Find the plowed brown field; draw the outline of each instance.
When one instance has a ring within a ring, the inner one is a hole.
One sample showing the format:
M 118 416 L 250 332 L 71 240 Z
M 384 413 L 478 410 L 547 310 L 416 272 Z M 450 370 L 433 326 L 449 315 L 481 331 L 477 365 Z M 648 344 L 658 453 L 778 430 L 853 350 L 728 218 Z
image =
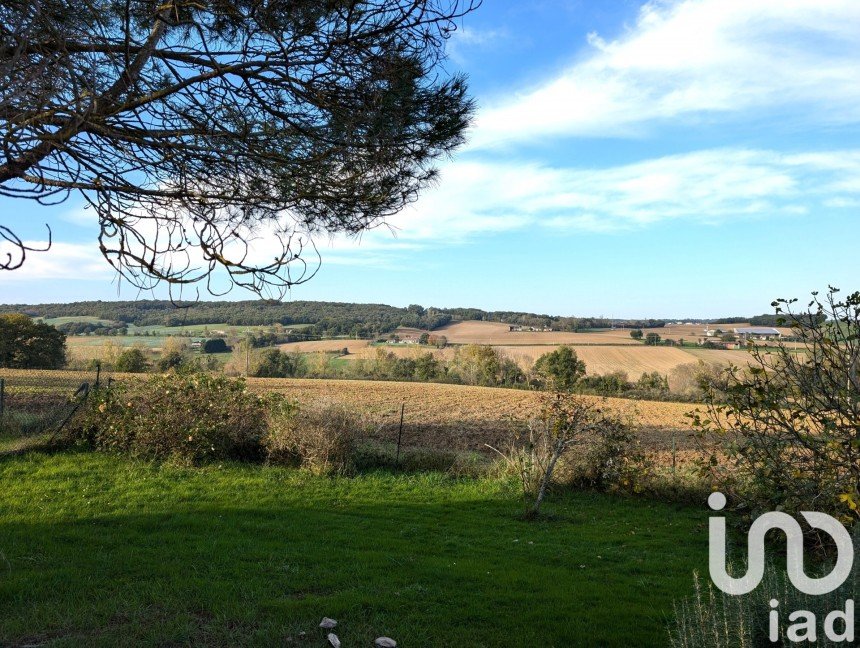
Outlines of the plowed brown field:
M 262 379 L 252 378 L 247 381 L 251 389 L 262 392 L 274 391 L 285 394 L 304 404 L 326 401 L 345 404 L 366 413 L 375 426 L 381 426 L 380 435 L 389 440 L 396 438 L 401 403 L 405 405 L 404 443 L 432 447 L 482 450 L 485 443 L 497 446 L 506 444 L 513 431 L 512 419 L 527 420 L 538 411 L 542 394 L 536 392 L 508 389 L 439 384 L 369 381 L 294 379 Z M 689 404 L 631 400 L 582 396 L 629 418 L 640 434 L 643 444 L 651 450 L 664 450 L 670 447 L 673 435 L 679 449 L 692 447 L 687 438 L 690 428 L 686 413 L 696 407 Z

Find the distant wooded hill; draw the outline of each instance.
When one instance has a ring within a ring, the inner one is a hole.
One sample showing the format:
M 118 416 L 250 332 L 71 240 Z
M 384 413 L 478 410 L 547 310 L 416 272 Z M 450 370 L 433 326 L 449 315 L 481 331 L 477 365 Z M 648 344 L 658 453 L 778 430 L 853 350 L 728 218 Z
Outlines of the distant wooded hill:
M 472 308 L 425 308 L 417 304 L 402 308 L 387 305 L 305 301 L 283 302 L 252 301 L 182 302 L 175 303 L 160 300 L 99 301 L 30 305 L 21 304 L 0 305 L 0 313 L 21 312 L 34 317 L 52 318 L 69 317 L 89 317 L 138 326 L 175 326 L 220 323 L 237 326 L 310 324 L 318 335 L 347 335 L 370 337 L 392 331 L 400 326 L 432 330 L 456 320 L 472 320 L 495 321 L 524 326 L 545 327 L 561 331 L 572 331 L 619 326 L 634 328 L 648 328 L 663 327 L 665 320 L 646 319 L 636 320 L 616 320 L 588 317 L 564 317 L 512 311 L 488 311 Z

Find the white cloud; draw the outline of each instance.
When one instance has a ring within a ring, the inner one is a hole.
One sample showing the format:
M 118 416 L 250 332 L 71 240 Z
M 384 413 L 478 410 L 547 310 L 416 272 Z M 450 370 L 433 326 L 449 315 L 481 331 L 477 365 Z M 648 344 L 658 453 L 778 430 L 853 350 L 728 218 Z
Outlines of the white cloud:
M 425 194 L 420 201 L 392 219 L 393 232 L 384 227 L 369 231 L 357 240 L 338 237 L 316 240 L 323 264 L 378 267 L 395 270 L 421 250 L 460 244 L 479 236 L 541 228 L 557 232 L 613 232 L 631 230 L 666 221 L 689 221 L 716 224 L 751 218 L 795 217 L 854 206 L 860 201 L 860 150 L 821 152 L 788 155 L 769 150 L 717 149 L 669 156 L 608 168 L 559 168 L 535 163 L 521 164 L 505 161 L 461 161 L 445 167 L 441 184 Z M 101 256 L 95 243 L 80 244 L 56 243 L 50 252 L 29 255 L 25 267 L 4 277 L 14 280 L 114 278 L 115 274 Z M 259 230 L 249 258 L 266 262 L 279 250 L 273 232 Z M 305 259 L 311 264 L 316 258 L 310 253 Z
M 101 255 L 96 243 L 68 243 L 55 240 L 46 252 L 28 252 L 24 264 L 20 269 L 2 272 L 2 281 L 19 282 L 42 280 L 104 280 L 117 276 Z M 41 250 L 47 247 L 47 241 L 29 240 L 24 243 L 35 250 Z M 0 254 L 5 256 L 7 252 L 17 258 L 18 253 L 10 244 L 0 244 Z
M 860 195 L 860 151 L 842 151 L 789 155 L 767 150 L 717 149 L 669 156 L 608 168 L 560 168 L 538 164 L 520 164 L 504 161 L 461 161 L 446 168 L 441 185 L 394 219 L 400 242 L 415 242 L 422 245 L 457 243 L 478 234 L 489 234 L 539 226 L 569 230 L 600 232 L 633 229 L 668 220 L 684 220 L 715 224 L 742 218 L 789 216 L 807 213 L 811 208 L 833 208 L 835 199 L 846 205 Z M 375 231 L 364 238 L 377 249 L 391 239 Z
M 620 37 L 609 42 L 592 33 L 586 51 L 575 64 L 533 88 L 493 101 L 478 115 L 470 146 L 474 149 L 550 136 L 627 136 L 643 133 L 653 122 L 699 118 L 704 115 L 744 114 L 751 110 L 803 107 L 805 119 L 827 123 L 856 123 L 860 118 L 860 3 L 855 0 L 690 0 L 683 2 L 648 2 L 641 10 L 635 25 Z

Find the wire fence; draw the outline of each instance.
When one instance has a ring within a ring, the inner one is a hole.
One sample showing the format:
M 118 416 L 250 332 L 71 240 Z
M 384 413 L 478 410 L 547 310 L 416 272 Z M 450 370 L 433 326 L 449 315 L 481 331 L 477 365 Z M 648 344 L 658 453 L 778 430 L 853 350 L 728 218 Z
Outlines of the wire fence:
M 64 371 L 0 369 L 0 451 L 14 449 L 22 442 L 38 437 L 55 434 L 68 420 L 85 399 L 90 389 L 107 379 L 98 367 L 95 371 Z

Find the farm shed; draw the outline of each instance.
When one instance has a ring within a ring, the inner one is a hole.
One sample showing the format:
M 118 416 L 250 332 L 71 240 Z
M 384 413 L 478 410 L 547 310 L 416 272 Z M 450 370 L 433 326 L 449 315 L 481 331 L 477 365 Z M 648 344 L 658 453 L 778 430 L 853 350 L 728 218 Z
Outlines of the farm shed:
M 770 340 L 775 338 L 777 339 L 781 337 L 781 332 L 775 328 L 767 327 L 740 327 L 734 329 L 734 333 L 744 339 Z

